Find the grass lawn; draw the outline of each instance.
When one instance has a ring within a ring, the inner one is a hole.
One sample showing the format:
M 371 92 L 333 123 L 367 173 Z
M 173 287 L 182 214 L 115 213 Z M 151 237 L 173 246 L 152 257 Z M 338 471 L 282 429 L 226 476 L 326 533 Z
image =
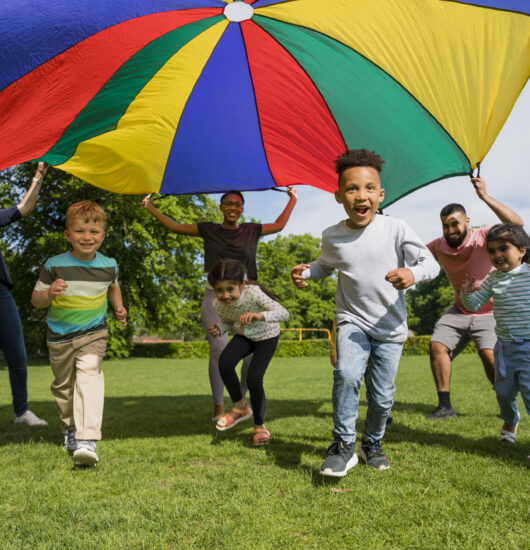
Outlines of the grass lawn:
M 333 372 L 326 358 L 273 359 L 265 379 L 267 394 L 267 425 L 273 436 L 267 448 L 251 447 L 252 423 L 246 422 L 225 433 L 216 433 L 210 418 L 212 408 L 205 360 L 136 359 L 105 362 L 106 394 L 103 441 L 97 446 L 101 462 L 93 469 L 73 469 L 71 459 L 61 448 L 62 438 L 54 404 L 49 389 L 52 371 L 44 361 L 29 367 L 30 408 L 50 422 L 46 429 L 13 425 L 7 369 L 0 366 L 0 538 L 2 548 L 149 549 L 161 548 L 240 549 L 326 548 L 341 549 L 519 549 L 530 548 L 530 471 L 526 458 L 530 451 L 530 419 L 524 412 L 516 445 L 508 446 L 497 441 L 501 424 L 494 393 L 488 386 L 477 355 L 465 355 L 455 360 L 451 400 L 460 417 L 434 422 L 424 419 L 435 407 L 436 395 L 427 357 L 403 357 L 398 375 L 393 420 L 385 435 L 384 449 L 391 462 L 391 470 L 379 472 L 360 464 L 341 480 L 329 480 L 318 473 L 331 437 L 332 411 L 330 399 Z M 363 397 L 358 426 L 361 430 L 367 406 Z

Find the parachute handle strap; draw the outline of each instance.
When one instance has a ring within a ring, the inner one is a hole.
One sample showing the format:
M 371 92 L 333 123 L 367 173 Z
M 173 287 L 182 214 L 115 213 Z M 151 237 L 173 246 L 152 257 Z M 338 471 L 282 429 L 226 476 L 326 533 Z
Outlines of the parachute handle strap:
M 479 178 L 480 176 L 480 170 L 481 162 L 477 162 L 476 166 L 477 170 L 477 173 L 478 174 L 474 175 L 474 169 L 470 170 L 469 174 L 470 178 Z

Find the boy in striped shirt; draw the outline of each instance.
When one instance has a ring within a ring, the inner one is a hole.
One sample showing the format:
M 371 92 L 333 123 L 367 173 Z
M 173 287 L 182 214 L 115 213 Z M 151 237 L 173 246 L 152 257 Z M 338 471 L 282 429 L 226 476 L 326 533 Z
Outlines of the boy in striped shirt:
M 496 269 L 492 271 L 478 289 L 475 289 L 475 279 L 466 279 L 462 285 L 461 296 L 464 306 L 470 310 L 477 310 L 493 296 L 493 313 L 496 323 L 496 332 L 498 339 L 494 349 L 495 359 L 495 380 L 494 387 L 504 423 L 500 432 L 500 440 L 514 444 L 520 416 L 516 403 L 518 390 L 520 391 L 528 414 L 530 414 L 530 269 L 528 263 L 528 255 L 529 241 L 528 236 L 521 226 L 507 223 L 493 226 L 486 235 L 486 248 L 491 262 Z
M 104 380 L 101 365 L 105 354 L 108 337 L 107 312 L 107 300 L 112 304 L 117 320 L 126 326 L 127 312 L 123 305 L 120 287 L 118 283 L 118 268 L 115 260 L 104 256 L 98 251 L 105 237 L 106 214 L 99 205 L 89 200 L 71 204 L 66 213 L 66 224 L 65 237 L 72 247 L 70 251 L 48 259 L 42 269 L 32 296 L 32 304 L 38 308 L 49 308 L 47 319 L 47 341 L 51 365 L 55 378 L 51 389 L 57 405 L 61 422 L 64 429 L 64 448 L 72 453 L 75 463 L 81 465 L 92 465 L 99 461 L 96 451 L 96 441 L 101 439 L 104 392 Z

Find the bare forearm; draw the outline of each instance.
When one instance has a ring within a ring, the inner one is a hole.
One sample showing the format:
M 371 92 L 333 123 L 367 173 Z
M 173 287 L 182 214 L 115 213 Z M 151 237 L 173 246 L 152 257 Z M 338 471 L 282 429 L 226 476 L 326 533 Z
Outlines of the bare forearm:
M 27 192 L 17 207 L 23 217 L 33 209 L 37 201 L 41 188 L 42 183 L 47 171 L 48 167 L 47 163 L 40 162 L 34 177 L 33 177 L 31 185 Z
M 49 307 L 51 303 L 53 298 L 47 290 L 42 291 L 34 291 L 32 295 L 31 302 L 33 306 L 40 309 Z
M 278 217 L 274 223 L 268 224 L 263 224 L 262 229 L 262 235 L 267 235 L 279 232 L 284 228 L 288 221 L 292 212 L 297 201 L 297 196 L 290 196 L 290 199 L 284 210 L 282 212 Z
M 113 287 L 109 287 L 107 294 L 108 299 L 112 306 L 115 311 L 123 308 L 123 302 L 120 285 L 117 285 Z
M 164 214 L 154 207 L 146 208 L 151 215 L 152 215 L 165 227 L 169 230 L 175 233 L 188 235 L 193 236 L 200 236 L 197 224 L 184 224 L 178 223 L 174 220 Z

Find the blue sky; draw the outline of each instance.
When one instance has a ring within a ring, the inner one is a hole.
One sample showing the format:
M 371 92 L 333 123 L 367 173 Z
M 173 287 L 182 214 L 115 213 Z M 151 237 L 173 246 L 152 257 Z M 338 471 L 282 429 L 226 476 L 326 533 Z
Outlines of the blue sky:
M 489 194 L 517 211 L 525 221 L 527 232 L 530 225 L 530 83 L 527 83 L 504 126 L 481 166 L 481 175 L 486 181 Z M 485 204 L 478 199 L 468 178 L 458 177 L 436 182 L 405 197 L 387 209 L 384 213 L 406 220 L 426 243 L 442 234 L 438 214 L 441 208 L 449 202 L 458 202 L 463 204 L 468 212 L 472 225 L 488 225 L 498 222 L 497 218 Z M 346 217 L 342 207 L 336 203 L 332 194 L 307 186 L 298 186 L 299 199 L 289 222 L 282 234 L 301 234 L 308 233 L 320 237 L 322 230 Z M 273 191 L 247 192 L 245 196 L 245 213 L 264 222 L 274 221 L 287 202 L 287 195 Z M 217 201 L 219 195 L 212 195 Z

